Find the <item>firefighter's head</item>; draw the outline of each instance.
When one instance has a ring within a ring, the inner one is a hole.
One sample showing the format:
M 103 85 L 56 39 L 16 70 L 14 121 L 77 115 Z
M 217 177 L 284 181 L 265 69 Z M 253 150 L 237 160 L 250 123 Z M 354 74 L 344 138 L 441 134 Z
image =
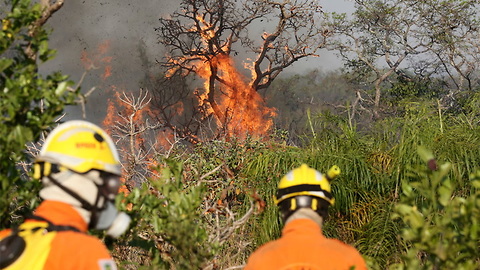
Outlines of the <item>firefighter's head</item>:
M 329 206 L 334 204 L 334 199 L 331 193 L 331 188 L 330 181 L 340 173 L 338 166 L 333 166 L 326 175 L 324 175 L 318 171 L 304 164 L 301 165 L 301 166 L 288 172 L 279 182 L 277 193 L 274 197 L 275 204 L 278 205 L 284 221 L 285 221 L 294 213 L 301 209 L 311 209 L 324 219 L 327 217 Z
M 126 214 L 117 212 L 114 204 L 114 200 L 119 190 L 120 184 L 121 166 L 116 147 L 108 134 L 101 128 L 89 122 L 78 120 L 72 120 L 59 125 L 48 135 L 34 164 L 34 177 L 42 180 L 44 186 L 40 192 L 40 196 L 46 200 L 54 200 L 70 204 L 76 208 L 84 218 L 91 228 L 113 230 L 111 236 L 116 236 L 119 231 L 129 224 L 129 218 Z

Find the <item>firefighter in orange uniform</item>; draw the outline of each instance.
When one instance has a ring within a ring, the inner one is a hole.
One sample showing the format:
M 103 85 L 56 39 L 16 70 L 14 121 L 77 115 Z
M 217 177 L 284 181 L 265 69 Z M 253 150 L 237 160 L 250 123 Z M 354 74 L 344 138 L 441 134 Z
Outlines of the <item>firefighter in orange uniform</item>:
M 12 259 L 3 266 L 8 265 L 6 269 L 26 269 L 28 264 L 28 269 L 47 269 L 51 270 L 60 269 L 104 269 L 113 270 L 117 268 L 106 246 L 97 238 L 86 233 L 88 229 L 106 230 L 107 235 L 118 237 L 128 229 L 130 222 L 130 217 L 122 212 L 118 212 L 114 204 L 114 199 L 118 192 L 120 183 L 121 166 L 116 148 L 110 137 L 99 127 L 89 122 L 78 120 L 72 120 L 59 125 L 48 136 L 34 164 L 34 177 L 42 180 L 43 185 L 39 195 L 43 200 L 31 217 L 27 217 L 24 223 L 20 227 L 32 224 L 49 224 L 44 230 L 44 235 L 50 235 L 46 232 L 54 231 L 44 256 L 38 255 L 40 250 L 33 250 L 35 245 L 31 244 L 27 241 L 22 253 L 16 254 L 12 251 L 3 255 Z M 12 229 L 0 231 L 0 239 L 5 238 L 12 234 Z M 12 243 L 19 240 L 13 241 L 14 237 L 10 236 Z M 3 248 L 6 250 L 14 248 Z
M 322 233 L 322 224 L 327 215 L 328 207 L 334 203 L 334 199 L 331 194 L 330 181 L 340 173 L 339 167 L 334 166 L 330 169 L 326 176 L 304 164 L 285 175 L 279 182 L 277 194 L 274 198 L 275 204 L 278 205 L 285 225 L 282 231 L 282 237 L 263 245 L 249 257 L 245 270 L 321 270 L 362 270 L 367 269 L 365 261 L 355 248 L 335 239 L 328 239 Z

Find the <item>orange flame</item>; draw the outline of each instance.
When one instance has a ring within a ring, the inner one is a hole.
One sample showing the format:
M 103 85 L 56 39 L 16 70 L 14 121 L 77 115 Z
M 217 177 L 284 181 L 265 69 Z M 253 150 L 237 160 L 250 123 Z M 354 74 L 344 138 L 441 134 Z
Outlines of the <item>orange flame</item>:
M 90 53 L 85 50 L 81 52 L 81 61 L 85 69 L 86 70 L 97 69 L 104 65 L 104 71 L 102 77 L 104 80 L 111 76 L 111 66 L 110 64 L 113 58 L 110 56 L 105 56 L 108 52 L 110 48 L 110 41 L 107 40 L 98 45 L 96 50 L 94 53 Z
M 114 125 L 118 118 L 117 111 L 117 109 L 114 104 L 110 99 L 108 99 L 106 116 L 102 122 L 102 126 L 107 133 L 111 136 L 112 136 Z M 129 191 L 125 183 L 126 183 L 125 175 L 126 174 L 122 173 L 120 180 L 123 183 L 120 187 L 119 192 L 128 195 Z M 118 97 L 118 94 L 114 96 Z M 117 93 L 119 92 L 114 92 Z
M 110 136 L 115 132 L 114 128 L 117 123 L 124 123 L 124 118 L 128 119 L 130 116 L 133 123 L 140 123 L 145 114 L 149 112 L 149 108 L 145 108 L 140 111 L 133 113 L 132 108 L 123 102 L 121 100 L 121 92 L 113 85 L 108 92 L 113 93 L 113 97 L 108 99 L 107 110 L 106 115 L 103 121 L 102 126 Z M 88 70 L 98 69 L 102 68 L 103 70 L 101 77 L 104 80 L 108 78 L 112 75 L 112 68 L 111 64 L 113 57 L 109 56 L 110 44 L 108 40 L 101 43 L 97 46 L 96 50 L 92 52 L 82 51 L 81 56 L 81 61 L 85 69 Z M 145 147 L 145 139 L 141 136 L 134 136 L 133 145 L 125 142 L 117 142 L 117 146 L 119 150 L 127 153 L 131 153 L 131 148 L 138 149 Z M 128 177 L 124 171 L 120 180 L 124 183 L 121 187 L 120 191 L 128 195 L 129 192 L 125 184 Z
M 267 107 L 262 97 L 246 82 L 246 78 L 235 68 L 233 61 L 228 55 L 219 55 L 214 58 L 210 64 L 217 67 L 221 76 L 227 84 L 221 86 L 222 97 L 218 103 L 224 115 L 224 119 L 219 119 L 227 129 L 230 136 L 233 135 L 244 139 L 247 135 L 258 137 L 263 137 L 269 134 L 273 126 L 273 119 L 276 115 L 276 109 Z M 210 87 L 208 79 L 212 74 L 208 63 L 206 62 L 197 69 L 197 74 L 206 80 L 204 84 L 206 92 L 197 94 L 199 99 L 200 105 L 205 105 L 209 92 Z M 212 113 L 213 109 L 209 107 L 208 112 Z

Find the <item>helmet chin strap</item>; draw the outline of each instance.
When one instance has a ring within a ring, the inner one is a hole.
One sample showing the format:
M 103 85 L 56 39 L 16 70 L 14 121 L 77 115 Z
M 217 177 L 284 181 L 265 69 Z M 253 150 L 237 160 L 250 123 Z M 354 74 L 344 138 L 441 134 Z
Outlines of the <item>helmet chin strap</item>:
M 69 188 L 63 185 L 58 181 L 55 179 L 50 175 L 47 175 L 48 179 L 54 184 L 71 196 L 76 199 L 80 203 L 82 208 L 90 212 L 91 214 L 89 225 L 90 230 L 91 229 L 95 227 L 98 221 L 100 212 L 105 209 L 106 205 L 106 202 L 107 198 L 100 193 L 102 192 L 97 191 L 97 196 L 94 204 L 93 205 Z M 98 205 L 100 202 L 101 197 L 104 197 L 103 203 L 103 207 L 99 207 Z M 97 187 L 98 189 L 98 184 Z

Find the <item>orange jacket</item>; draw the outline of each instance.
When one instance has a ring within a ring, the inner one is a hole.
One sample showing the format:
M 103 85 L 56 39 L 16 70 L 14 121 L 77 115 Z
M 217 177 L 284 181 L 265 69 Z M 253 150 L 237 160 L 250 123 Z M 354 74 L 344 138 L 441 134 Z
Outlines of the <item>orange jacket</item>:
M 44 201 L 35 211 L 35 215 L 42 217 L 50 221 L 56 225 L 62 225 L 71 226 L 78 229 L 83 233 L 72 231 L 58 231 L 51 243 L 52 247 L 44 266 L 43 269 L 54 270 L 58 269 L 67 270 L 96 269 L 102 270 L 104 269 L 113 270 L 117 269 L 115 264 L 106 246 L 96 237 L 86 234 L 88 226 L 78 212 L 69 205 L 61 202 L 53 201 Z M 0 232 L 0 239 L 4 238 L 12 231 L 8 229 Z M 25 222 L 32 222 L 27 219 Z
M 244 270 L 285 270 L 348 270 L 352 269 L 359 270 L 367 270 L 365 261 L 355 248 L 335 239 L 327 239 L 322 233 L 321 229 L 314 221 L 307 219 L 298 219 L 290 222 L 283 228 L 281 238 L 263 245 L 249 257 L 247 264 Z

